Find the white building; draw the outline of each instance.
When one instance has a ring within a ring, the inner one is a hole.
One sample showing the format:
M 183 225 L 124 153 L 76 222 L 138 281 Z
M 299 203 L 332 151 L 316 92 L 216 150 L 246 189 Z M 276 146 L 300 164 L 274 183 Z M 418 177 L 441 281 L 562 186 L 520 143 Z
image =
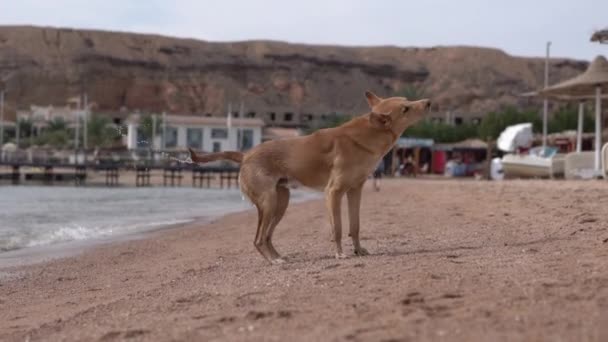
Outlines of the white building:
M 200 151 L 211 152 L 217 152 L 229 150 L 247 150 L 262 142 L 262 130 L 264 123 L 261 119 L 247 118 L 231 118 L 231 128 L 228 127 L 226 118 L 185 115 L 165 115 L 162 123 L 163 116 L 157 114 L 157 134 L 153 142 L 147 141 L 140 126 L 142 115 L 134 114 L 127 119 L 127 129 L 126 144 L 128 149 L 149 148 L 165 150 L 183 150 L 190 148 Z
M 21 120 L 29 120 L 38 129 L 48 126 L 49 122 L 57 120 L 60 120 L 64 122 L 70 127 L 76 126 L 75 125 L 77 117 L 83 118 L 85 114 L 85 110 L 77 109 L 70 105 L 64 106 L 43 106 L 31 105 L 29 110 L 17 110 L 17 117 Z

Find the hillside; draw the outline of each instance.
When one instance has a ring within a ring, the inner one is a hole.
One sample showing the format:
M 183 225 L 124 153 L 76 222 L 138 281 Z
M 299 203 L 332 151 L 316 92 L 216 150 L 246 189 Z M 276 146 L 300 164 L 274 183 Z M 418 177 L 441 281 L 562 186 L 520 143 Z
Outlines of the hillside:
M 68 97 L 77 95 L 84 88 L 100 110 L 116 110 L 123 107 L 148 111 L 168 111 L 176 113 L 225 113 L 227 103 L 232 102 L 236 111 L 239 101 L 244 101 L 247 112 L 256 112 L 257 116 L 288 112 L 317 115 L 332 112 L 357 113 L 367 108 L 362 95 L 364 90 L 371 89 L 382 95 L 393 94 L 408 86 L 424 89 L 426 95 L 432 97 L 438 111 L 450 110 L 462 114 L 479 114 L 521 101 L 516 95 L 542 85 L 544 59 L 515 57 L 495 49 L 471 47 L 446 47 L 424 48 L 317 46 L 267 41 L 255 41 L 232 43 L 218 43 L 151 35 L 82 30 L 32 27 L 0 27 L 0 76 L 12 72 L 13 76 L 7 83 L 9 108 L 27 107 L 31 104 L 63 104 Z M 588 63 L 574 60 L 554 59 L 551 63 L 552 81 L 562 80 L 584 70 Z

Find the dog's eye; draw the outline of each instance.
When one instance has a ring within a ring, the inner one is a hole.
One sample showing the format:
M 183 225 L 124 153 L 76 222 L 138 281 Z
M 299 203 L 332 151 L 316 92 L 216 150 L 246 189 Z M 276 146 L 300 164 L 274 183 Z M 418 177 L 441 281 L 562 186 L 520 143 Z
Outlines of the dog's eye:
M 403 113 L 407 113 L 409 110 L 409 106 L 404 106 L 403 111 Z

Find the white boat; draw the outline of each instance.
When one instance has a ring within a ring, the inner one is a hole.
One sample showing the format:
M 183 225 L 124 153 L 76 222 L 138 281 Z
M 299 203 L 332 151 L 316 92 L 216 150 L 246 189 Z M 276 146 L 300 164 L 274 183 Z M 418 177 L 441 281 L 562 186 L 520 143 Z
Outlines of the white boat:
M 511 152 L 503 156 L 502 161 L 502 166 L 504 178 L 546 178 L 563 177 L 564 173 L 565 155 L 557 153 L 557 149 L 550 147 L 538 147 L 530 149 L 527 153 L 516 153 L 522 148 L 530 148 L 533 138 L 531 123 L 523 123 L 508 127 L 502 132 L 497 141 L 498 148 L 505 152 Z
M 508 154 L 503 156 L 502 163 L 503 172 L 505 178 L 549 178 L 564 177 L 565 154 L 556 153 L 557 149 L 549 147 L 543 149 L 542 147 L 537 147 L 532 149 L 527 154 Z

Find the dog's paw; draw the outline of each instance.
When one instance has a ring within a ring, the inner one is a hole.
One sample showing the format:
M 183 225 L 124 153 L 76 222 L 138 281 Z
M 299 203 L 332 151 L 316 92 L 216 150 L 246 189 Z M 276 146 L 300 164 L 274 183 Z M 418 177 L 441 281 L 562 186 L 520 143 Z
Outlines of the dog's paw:
M 285 264 L 283 263 L 287 262 L 283 259 L 281 258 L 276 258 L 276 259 L 271 260 L 271 263 L 275 265 Z
M 337 258 L 335 259 L 345 259 L 348 257 L 343 253 L 336 253 L 335 257 Z
M 361 247 L 360 247 L 354 251 L 355 255 L 362 256 L 366 256 L 370 254 L 365 248 Z

